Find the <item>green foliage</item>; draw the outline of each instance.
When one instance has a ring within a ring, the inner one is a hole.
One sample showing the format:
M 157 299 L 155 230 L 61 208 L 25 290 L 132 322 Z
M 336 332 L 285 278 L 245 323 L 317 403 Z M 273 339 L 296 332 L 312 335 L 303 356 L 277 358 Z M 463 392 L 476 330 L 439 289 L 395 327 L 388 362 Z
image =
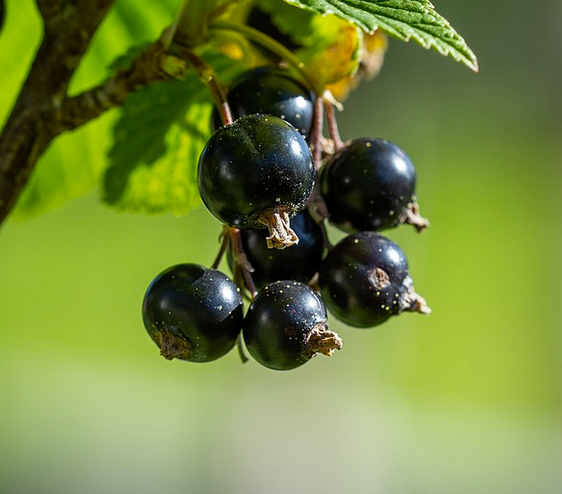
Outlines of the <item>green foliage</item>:
M 135 212 L 184 214 L 200 202 L 196 184 L 196 168 L 199 154 L 209 136 L 209 126 L 211 103 L 203 85 L 194 77 L 186 81 L 170 81 L 154 84 L 131 95 L 127 100 L 120 118 L 115 127 L 115 143 L 109 154 L 110 164 L 104 179 L 104 200 L 119 209 Z
M 89 193 L 100 183 L 108 162 L 106 154 L 113 142 L 111 129 L 115 121 L 115 112 L 111 112 L 72 133 L 65 134 L 56 139 L 41 158 L 12 215 L 15 219 L 24 219 L 53 209 L 76 197 Z M 181 1 L 177 0 L 163 0 L 159 2 L 149 2 L 145 0 L 120 0 L 104 21 L 72 81 L 70 92 L 76 94 L 104 81 L 115 70 L 110 66 L 120 57 L 119 66 L 131 58 L 122 58 L 123 54 L 133 47 L 153 42 L 170 22 Z M 34 2 L 30 0 L 12 2 L 8 18 L 1 35 L 0 41 L 3 47 L 17 46 L 18 50 L 2 49 L 1 54 L 3 75 L 0 79 L 0 92 L 2 96 L 0 110 L 0 121 L 4 122 L 12 106 L 40 41 L 41 25 Z
M 282 0 L 260 0 L 257 4 L 258 8 L 268 14 L 276 28 L 291 39 L 299 47 L 294 51 L 298 57 L 308 68 L 322 84 L 335 82 L 355 72 L 361 60 L 362 34 L 360 30 L 335 15 L 321 16 L 314 12 L 308 10 L 298 9 Z
M 447 20 L 438 14 L 428 0 L 284 0 L 290 4 L 322 14 L 334 14 L 352 23 L 356 24 L 364 30 L 370 32 L 379 29 L 389 35 L 404 41 L 412 39 L 427 49 L 432 48 L 442 54 L 463 63 L 477 72 L 478 68 L 476 57 L 464 40 L 452 27 Z
M 117 209 L 138 212 L 183 214 L 199 202 L 195 179 L 195 170 L 199 153 L 209 133 L 210 96 L 193 71 L 187 71 L 186 80 L 154 85 L 129 96 L 122 113 L 113 112 L 71 134 L 59 137 L 43 156 L 17 206 L 15 215 L 21 217 L 51 209 L 74 197 L 86 193 L 101 182 L 103 200 Z M 249 9 L 256 5 L 270 14 L 277 27 L 299 45 L 296 55 L 322 84 L 345 85 L 359 65 L 363 47 L 362 31 L 370 32 L 376 29 L 405 41 L 413 39 L 426 48 L 431 48 L 477 70 L 476 58 L 463 39 L 434 9 L 429 0 L 257 0 L 257 3 L 237 0 L 190 0 L 183 3 L 183 13 L 178 18 L 178 26 L 198 53 L 214 53 L 209 62 L 222 82 L 228 81 L 238 72 L 264 61 L 263 55 L 240 34 L 209 36 L 206 23 L 220 20 L 244 23 Z M 155 3 L 147 0 L 121 0 L 102 25 L 71 83 L 70 94 L 75 94 L 102 82 L 116 70 L 126 67 L 143 48 L 157 39 L 164 28 L 171 24 L 181 5 L 181 0 L 167 0 Z M 1 34 L 7 46 L 23 46 L 22 33 L 39 36 L 39 24 L 33 2 L 27 0 L 13 5 L 13 14 Z M 12 62 L 0 84 L 2 94 L 15 95 L 32 51 L 14 58 Z M 118 121 L 112 134 L 115 116 Z
M 199 155 L 210 135 L 210 119 L 212 104 L 210 93 L 194 71 L 189 71 L 183 81 L 173 80 L 153 84 L 130 95 L 127 99 L 114 129 L 114 143 L 108 155 L 109 166 L 103 179 L 103 201 L 117 209 L 137 213 L 157 214 L 170 212 L 176 215 L 185 214 L 200 203 L 196 176 Z M 228 57 L 214 53 L 208 55 L 209 63 L 227 78 L 246 65 L 244 61 L 237 62 Z

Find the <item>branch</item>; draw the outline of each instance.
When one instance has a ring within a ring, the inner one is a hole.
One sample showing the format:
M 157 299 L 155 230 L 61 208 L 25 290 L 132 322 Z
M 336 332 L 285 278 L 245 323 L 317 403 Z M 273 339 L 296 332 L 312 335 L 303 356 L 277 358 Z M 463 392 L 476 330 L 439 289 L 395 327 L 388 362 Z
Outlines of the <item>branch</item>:
M 62 9 L 64 5 L 64 0 L 36 0 L 37 8 L 46 25 L 49 21 L 49 20 L 58 14 Z
M 107 110 L 121 105 L 129 94 L 153 82 L 170 79 L 172 70 L 162 68 L 171 57 L 167 57 L 163 42 L 159 40 L 142 52 L 128 69 L 119 71 L 105 82 L 98 86 L 73 97 L 69 97 L 64 99 L 57 113 L 57 119 L 59 126 L 59 133 L 65 131 L 72 130 L 84 124 L 97 117 Z M 185 71 L 185 63 L 175 71 L 178 76 Z
M 99 86 L 73 97 L 67 96 L 67 89 L 71 79 L 100 23 L 116 0 L 35 0 L 44 23 L 44 37 L 33 64 L 10 116 L 0 137 L 0 226 L 7 217 L 28 181 L 37 161 L 57 135 L 83 125 L 109 109 L 121 105 L 129 94 L 156 81 L 183 77 L 188 66 L 193 67 L 193 60 L 182 51 L 175 56 L 171 45 L 177 43 L 180 47 L 183 28 L 181 24 L 186 21 L 187 9 L 193 17 L 193 5 L 190 0 L 191 10 L 187 6 L 188 0 L 184 1 L 173 24 L 163 33 L 160 39 L 146 49 L 128 69 L 119 71 L 115 75 Z M 198 0 L 199 7 L 203 8 L 208 0 Z
M 38 159 L 47 148 L 52 139 L 62 130 L 55 117 L 58 108 L 65 97 L 69 83 L 91 40 L 100 23 L 115 0 L 79 0 L 62 2 L 54 0 L 38 0 L 38 8 L 44 22 L 44 36 L 27 78 L 0 138 L 0 223 L 4 220 L 13 207 L 27 181 Z

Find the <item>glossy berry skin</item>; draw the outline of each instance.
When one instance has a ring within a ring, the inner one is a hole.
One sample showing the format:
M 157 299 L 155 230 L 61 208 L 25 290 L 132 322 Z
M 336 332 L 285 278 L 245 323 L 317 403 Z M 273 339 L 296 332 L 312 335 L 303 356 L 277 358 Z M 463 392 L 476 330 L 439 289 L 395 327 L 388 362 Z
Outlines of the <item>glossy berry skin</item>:
M 253 269 L 252 278 L 257 288 L 262 288 L 267 284 L 278 280 L 289 279 L 306 283 L 311 280 L 318 271 L 324 252 L 324 241 L 321 228 L 312 218 L 306 209 L 297 214 L 291 221 L 291 226 L 299 239 L 299 243 L 284 250 L 271 249 L 266 246 L 267 231 L 263 229 L 244 230 L 240 232 L 243 249 Z M 227 257 L 231 270 L 235 266 L 231 248 L 227 252 Z
M 282 208 L 291 216 L 303 209 L 312 191 L 316 178 L 316 173 L 310 151 L 304 139 L 291 125 L 279 118 L 270 115 L 254 114 L 241 117 L 230 125 L 218 129 L 208 141 L 199 159 L 198 174 L 199 192 L 204 203 L 211 213 L 222 222 L 232 227 L 243 229 L 265 227 L 259 220 L 262 213 L 275 208 Z
M 234 120 L 246 115 L 257 113 L 267 114 L 279 117 L 292 125 L 304 136 L 308 136 L 312 127 L 314 104 L 313 94 L 304 86 L 293 78 L 288 71 L 273 67 L 258 67 L 246 72 L 234 82 L 227 94 L 227 100 Z M 213 117 L 213 125 L 216 130 L 221 125 L 217 111 Z
M 180 264 L 167 269 L 157 276 L 149 286 L 144 298 L 142 311 L 144 324 L 150 336 L 161 349 L 161 354 L 168 359 L 176 358 L 196 362 L 205 362 L 215 360 L 223 356 L 233 347 L 242 328 L 243 314 L 242 298 L 238 289 L 232 280 L 219 271 L 196 264 Z
M 429 309 L 425 306 L 425 301 L 413 291 L 413 283 L 409 273 L 408 263 L 404 252 L 391 240 L 374 232 L 359 232 L 345 237 L 331 250 L 323 262 L 319 274 L 319 283 L 322 296 L 330 312 L 338 319 L 351 326 L 360 327 L 370 327 L 379 325 L 391 317 L 409 309 L 427 313 Z
M 402 149 L 387 140 L 376 138 L 360 138 L 352 141 L 340 150 L 323 166 L 319 180 L 321 191 L 330 215 L 329 221 L 345 232 L 364 231 L 378 231 L 398 226 L 405 221 L 410 205 L 415 202 L 416 172 L 411 160 Z
M 272 283 L 264 287 L 255 297 L 249 307 L 244 320 L 243 335 L 247 349 L 253 358 L 266 367 L 276 370 L 288 370 L 301 366 L 310 360 L 317 352 L 310 347 L 311 336 L 319 330 L 323 332 L 327 327 L 327 317 L 325 305 L 319 295 L 307 285 L 294 281 L 287 281 L 283 280 Z

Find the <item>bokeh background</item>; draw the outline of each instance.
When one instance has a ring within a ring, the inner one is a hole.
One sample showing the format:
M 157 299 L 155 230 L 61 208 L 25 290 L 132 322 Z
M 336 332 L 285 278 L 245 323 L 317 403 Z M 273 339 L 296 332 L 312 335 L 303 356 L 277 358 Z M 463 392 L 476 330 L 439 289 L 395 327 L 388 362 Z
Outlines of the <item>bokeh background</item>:
M 534 4 L 518 0 L 442 0 L 435 6 L 460 32 L 479 57 L 479 75 L 434 53 L 392 39 L 381 76 L 352 93 L 339 120 L 343 138 L 377 135 L 399 143 L 413 158 L 418 169 L 420 206 L 433 225 L 423 236 L 406 227 L 387 233 L 407 252 L 416 286 L 434 310 L 428 317 L 408 313 L 372 331 L 332 325 L 344 339 L 345 348 L 331 359 L 320 357 L 296 371 L 272 372 L 252 362 L 242 365 L 235 351 L 215 363 L 199 365 L 162 359 L 143 329 L 139 309 L 146 286 L 157 273 L 175 263 L 190 261 L 210 264 L 216 252 L 219 226 L 202 207 L 182 218 L 137 216 L 115 212 L 100 204 L 98 189 L 46 214 L 22 221 L 12 219 L 0 229 L 0 490 L 2 494 L 126 493 L 276 494 L 288 492 L 386 494 L 558 493 L 562 491 L 562 244 L 560 188 L 562 184 L 562 2 L 550 0 Z M 6 25 L 0 36 L 0 118 L 6 117 L 38 42 L 40 25 L 30 0 L 8 1 Z M 97 38 L 89 60 L 120 54 L 124 41 L 153 38 L 172 16 L 174 2 L 118 2 L 118 9 Z M 111 123 L 111 114 L 83 131 L 99 133 L 99 144 L 85 153 L 66 135 L 40 165 L 44 173 L 64 159 L 85 160 L 100 160 L 110 141 L 99 129 Z M 136 15 L 136 30 L 125 32 L 111 28 L 116 15 Z M 85 66 L 77 82 L 86 85 L 105 76 Z

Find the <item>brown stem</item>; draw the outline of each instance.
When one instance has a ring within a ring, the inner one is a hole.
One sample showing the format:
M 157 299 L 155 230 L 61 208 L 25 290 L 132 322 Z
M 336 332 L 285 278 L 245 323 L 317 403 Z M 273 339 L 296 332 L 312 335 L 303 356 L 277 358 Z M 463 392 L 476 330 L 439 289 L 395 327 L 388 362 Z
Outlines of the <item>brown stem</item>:
M 66 97 L 62 103 L 59 115 L 58 114 L 61 131 L 72 130 L 84 124 L 97 117 L 107 110 L 122 105 L 129 94 L 153 82 L 170 79 L 170 75 L 161 68 L 165 54 L 163 45 L 159 41 L 145 49 L 128 69 L 122 70 L 100 85 L 73 97 Z
M 61 2 L 46 1 L 38 1 L 38 7 L 43 17 L 45 33 L 41 45 L 10 116 L 0 137 L 0 224 L 11 210 L 28 179 L 38 159 L 47 148 L 53 138 L 62 131 L 56 116 L 66 93 L 70 80 L 101 21 L 115 0 L 81 0 Z
M 163 69 L 164 62 L 174 57 L 166 57 L 164 43 L 158 41 L 141 54 L 129 68 L 118 72 L 104 83 L 97 87 L 73 97 L 67 97 L 67 89 L 71 79 L 100 23 L 108 12 L 115 0 L 76 0 L 72 1 L 37 0 L 39 10 L 43 18 L 45 34 L 29 73 L 10 116 L 0 136 L 0 225 L 14 206 L 39 158 L 58 134 L 76 128 L 95 118 L 108 109 L 120 105 L 130 93 L 157 80 L 164 80 L 176 75 Z
M 246 354 L 243 344 L 242 340 L 242 336 L 240 333 L 238 337 L 236 343 L 240 360 L 243 364 L 249 361 L 249 357 Z
M 314 117 L 311 135 L 313 158 L 314 165 L 316 170 L 320 170 L 322 159 L 322 142 L 323 120 L 323 101 L 321 97 L 317 96 L 314 105 Z
M 258 291 L 252 276 L 253 268 L 246 255 L 241 239 L 240 230 L 231 228 L 229 228 L 231 239 L 231 243 L 234 265 L 235 263 L 234 270 L 237 272 L 241 272 L 244 284 L 250 293 L 252 299 L 257 295 Z
M 308 201 L 307 207 L 309 213 L 315 222 L 320 226 L 324 245 L 327 250 L 331 250 L 333 247 L 329 239 L 326 226 L 326 219 L 328 219 L 329 215 L 326 204 L 319 191 L 317 183 Z
M 226 226 L 224 226 L 219 237 L 221 244 L 217 255 L 212 265 L 212 269 L 217 269 L 227 248 L 227 246 L 230 240 L 229 228 Z
M 334 105 L 329 100 L 324 100 L 324 105 L 326 112 L 326 117 L 328 128 L 329 133 L 334 145 L 335 150 L 339 149 L 344 145 L 340 135 L 334 110 Z
M 50 18 L 54 17 L 61 10 L 64 5 L 63 0 L 36 0 L 37 8 L 39 12 L 45 23 L 48 23 Z
M 232 114 L 224 91 L 218 81 L 216 73 L 212 67 L 210 66 L 202 59 L 190 50 L 182 47 L 179 51 L 181 58 L 187 60 L 197 72 L 201 80 L 207 85 L 212 96 L 216 107 L 219 111 L 222 123 L 225 125 L 230 125 L 233 121 Z

